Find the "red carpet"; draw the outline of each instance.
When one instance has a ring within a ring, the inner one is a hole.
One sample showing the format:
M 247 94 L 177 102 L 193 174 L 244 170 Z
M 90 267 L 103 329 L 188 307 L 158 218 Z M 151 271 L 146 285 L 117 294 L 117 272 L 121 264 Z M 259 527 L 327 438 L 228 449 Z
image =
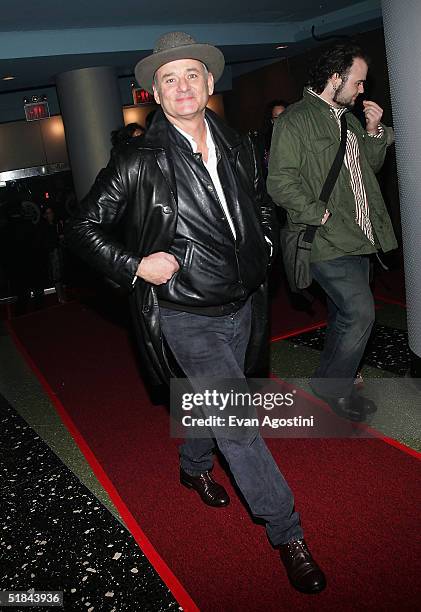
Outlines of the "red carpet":
M 270 282 L 271 292 L 271 339 L 277 339 L 291 333 L 298 333 L 314 326 L 318 327 L 326 322 L 326 310 L 324 299 L 315 299 L 311 304 L 303 298 L 293 294 L 288 290 L 287 283 L 278 264 L 272 271 Z
M 328 589 L 318 596 L 302 596 L 289 587 L 276 553 L 267 543 L 264 529 L 251 521 L 224 472 L 217 466 L 215 472 L 231 494 L 232 504 L 224 510 L 204 507 L 197 496 L 178 485 L 177 442 L 168 436 L 169 420 L 165 408 L 151 405 L 138 374 L 136 362 L 125 329 L 86 307 L 75 303 L 16 319 L 12 323 L 14 331 L 64 407 L 143 531 L 202 611 L 357 610 L 418 610 L 421 599 L 420 579 L 421 571 L 418 546 L 421 465 L 417 459 L 379 440 L 268 440 L 269 446 L 295 493 L 297 507 L 301 513 L 307 540 L 328 576 Z

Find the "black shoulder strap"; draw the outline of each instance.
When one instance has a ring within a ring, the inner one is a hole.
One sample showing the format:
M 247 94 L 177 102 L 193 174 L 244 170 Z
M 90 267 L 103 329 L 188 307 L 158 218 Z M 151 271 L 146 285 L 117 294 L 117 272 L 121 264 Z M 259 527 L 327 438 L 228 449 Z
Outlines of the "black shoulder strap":
M 321 191 L 319 198 L 323 202 L 327 203 L 337 179 L 342 165 L 346 149 L 347 128 L 346 113 L 345 111 L 340 118 L 340 128 L 341 132 L 340 143 L 337 153 L 329 172 Z M 319 226 L 308 225 L 304 234 L 303 239 L 309 243 L 313 242 L 317 230 Z
M 340 120 L 341 135 L 340 144 L 336 156 L 323 186 L 319 199 L 324 202 L 327 203 L 337 179 L 343 162 L 346 148 L 347 127 L 346 112 L 341 115 Z

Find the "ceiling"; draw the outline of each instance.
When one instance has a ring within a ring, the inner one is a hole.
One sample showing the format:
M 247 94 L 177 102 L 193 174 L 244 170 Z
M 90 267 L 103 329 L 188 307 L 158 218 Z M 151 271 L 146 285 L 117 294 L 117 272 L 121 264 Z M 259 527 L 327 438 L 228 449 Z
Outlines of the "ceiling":
M 272 60 L 294 54 L 315 43 L 312 33 L 313 26 L 317 37 L 325 37 L 333 34 L 362 32 L 381 25 L 381 0 L 258 0 L 213 0 L 209 3 L 198 0 L 156 0 L 147 3 L 143 0 L 24 0 L 16 2 L 0 2 L 0 79 L 11 74 L 16 79 L 8 81 L 0 80 L 0 93 L 26 90 L 53 85 L 57 74 L 68 70 L 101 65 L 115 66 L 118 76 L 132 75 L 135 63 L 150 52 L 156 39 L 164 32 L 172 30 L 185 30 L 202 42 L 209 42 L 222 48 L 228 65 L 232 66 L 233 76 L 251 62 Z M 275 49 L 280 45 L 287 45 L 287 49 Z

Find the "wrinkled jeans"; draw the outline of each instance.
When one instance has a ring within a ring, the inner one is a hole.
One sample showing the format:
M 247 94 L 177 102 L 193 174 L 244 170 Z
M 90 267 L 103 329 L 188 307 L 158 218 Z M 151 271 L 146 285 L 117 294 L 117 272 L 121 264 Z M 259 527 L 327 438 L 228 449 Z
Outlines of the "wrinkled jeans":
M 228 463 L 232 474 L 254 517 L 261 519 L 265 522 L 268 538 L 273 546 L 303 537 L 298 514 L 294 509 L 294 501 L 292 493 L 260 434 L 254 432 L 232 441 L 215 433 L 215 438 L 197 439 L 187 439 L 180 448 L 180 462 L 182 469 L 193 475 L 209 470 L 213 467 L 213 452 L 216 444 Z M 199 377 L 236 378 L 245 380 L 243 370 L 246 350 L 250 334 L 251 310 L 251 299 L 236 313 L 217 317 L 205 316 L 161 308 L 161 323 L 164 336 L 174 356 L 187 377 L 192 378 Z
M 313 277 L 327 294 L 328 320 L 325 343 L 320 362 L 311 382 L 312 388 L 321 395 L 329 397 L 346 397 L 352 392 L 355 375 L 365 350 L 375 318 L 373 297 L 369 284 L 369 256 L 345 256 L 311 264 Z

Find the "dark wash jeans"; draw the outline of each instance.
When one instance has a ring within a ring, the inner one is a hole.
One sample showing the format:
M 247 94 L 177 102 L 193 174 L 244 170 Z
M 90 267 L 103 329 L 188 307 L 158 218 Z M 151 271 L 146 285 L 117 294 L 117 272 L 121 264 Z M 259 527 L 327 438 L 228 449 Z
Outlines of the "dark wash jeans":
M 255 432 L 235 440 L 223 438 L 216 434 L 216 438 L 198 439 L 187 439 L 180 448 L 180 464 L 184 470 L 194 475 L 211 469 L 213 465 L 213 453 L 216 443 L 227 461 L 233 476 L 254 517 L 265 520 L 267 536 L 273 546 L 303 537 L 298 514 L 294 509 L 294 501 L 292 493 L 260 434 Z M 161 323 L 164 336 L 171 350 L 187 377 L 191 378 L 200 377 L 233 378 L 244 379 L 243 370 L 246 350 L 250 333 L 251 309 L 251 299 L 235 314 L 217 317 L 205 316 L 161 308 Z
M 344 256 L 327 261 L 312 263 L 311 268 L 314 278 L 327 294 L 328 314 L 328 322 L 325 343 L 320 363 L 310 384 L 316 392 L 329 397 L 345 397 L 352 393 L 354 378 L 369 339 L 375 317 L 373 296 L 369 284 L 369 256 Z

